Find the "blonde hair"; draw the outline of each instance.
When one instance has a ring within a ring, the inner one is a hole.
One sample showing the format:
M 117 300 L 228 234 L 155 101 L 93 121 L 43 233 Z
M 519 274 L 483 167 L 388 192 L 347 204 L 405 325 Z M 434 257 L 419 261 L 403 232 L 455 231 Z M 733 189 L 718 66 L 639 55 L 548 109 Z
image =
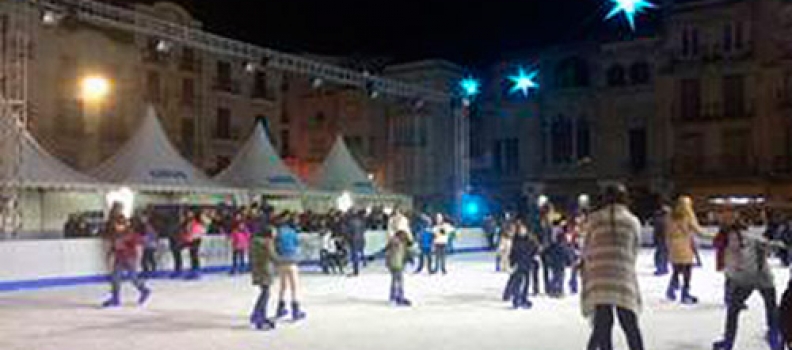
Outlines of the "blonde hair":
M 674 220 L 683 222 L 690 225 L 695 228 L 700 227 L 693 207 L 693 202 L 691 197 L 687 196 L 680 196 L 677 200 L 671 215 Z

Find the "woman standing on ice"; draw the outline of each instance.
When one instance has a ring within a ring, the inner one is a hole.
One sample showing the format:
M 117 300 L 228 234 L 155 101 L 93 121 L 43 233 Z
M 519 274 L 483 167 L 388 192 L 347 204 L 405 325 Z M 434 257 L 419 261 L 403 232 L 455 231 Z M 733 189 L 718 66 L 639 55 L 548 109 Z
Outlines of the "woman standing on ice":
M 391 275 L 390 301 L 398 306 L 412 306 L 411 302 L 405 297 L 404 288 L 404 270 L 406 261 L 410 259 L 412 252 L 411 247 L 412 243 L 407 232 L 399 229 L 393 236 L 389 238 L 386 248 L 386 261 L 387 267 Z
M 742 229 L 732 229 L 721 233 L 720 242 L 725 243 L 724 256 L 725 268 L 727 280 L 727 293 L 729 297 L 724 338 L 713 345 L 715 350 L 732 350 L 738 326 L 739 313 L 744 309 L 745 301 L 752 295 L 754 291 L 758 291 L 764 300 L 766 319 L 768 330 L 766 338 L 772 350 L 783 350 L 783 344 L 780 336 L 777 304 L 776 300 L 777 296 L 774 277 L 767 258 L 771 252 L 771 247 L 782 244 L 770 241 L 760 236 L 753 236 Z
M 286 309 L 285 296 L 288 289 L 291 293 L 292 318 L 296 321 L 306 317 L 305 313 L 301 311 L 298 299 L 299 275 L 298 265 L 299 253 L 299 242 L 295 219 L 293 214 L 287 213 L 283 215 L 278 228 L 275 240 L 278 259 L 278 272 L 280 280 L 279 299 L 276 316 L 279 318 L 286 316 L 288 313 Z
M 679 288 L 679 276 L 683 277 L 682 291 L 680 302 L 684 304 L 696 304 L 699 300 L 690 294 L 692 271 L 695 259 L 694 242 L 695 236 L 703 234 L 703 230 L 700 226 L 696 217 L 693 207 L 692 199 L 687 196 L 680 196 L 671 214 L 670 220 L 667 225 L 667 243 L 669 251 L 669 256 L 672 264 L 673 270 L 666 295 L 669 300 L 676 301 L 676 293 Z
M 641 308 L 641 298 L 636 271 L 636 263 L 640 245 L 641 223 L 627 208 L 628 196 L 626 189 L 621 185 L 612 185 L 607 187 L 601 197 L 601 207 L 589 216 L 588 232 L 585 238 L 582 254 L 583 263 L 582 274 L 583 287 L 581 296 L 583 316 L 593 317 L 593 328 L 587 350 L 612 350 L 611 334 L 613 323 L 613 308 L 625 333 L 630 350 L 644 350 L 643 342 L 637 316 Z
M 259 330 L 267 330 L 275 328 L 275 323 L 267 318 L 267 307 L 270 297 L 270 288 L 274 281 L 274 267 L 277 255 L 275 248 L 274 237 L 274 229 L 270 226 L 263 226 L 253 239 L 250 253 L 252 276 L 252 283 L 261 289 L 249 321 Z
M 447 248 L 449 242 L 449 238 L 455 229 L 451 224 L 446 221 L 443 215 L 438 213 L 436 217 L 435 225 L 433 229 L 433 238 L 434 236 L 433 245 L 436 256 L 434 269 L 430 270 L 430 273 L 435 273 L 439 270 L 443 275 L 447 274 L 446 264 Z M 412 242 L 410 234 L 408 236 Z
M 513 238 L 515 233 L 515 222 L 508 212 L 505 216 L 503 227 L 500 231 L 500 236 L 498 248 L 496 254 L 496 272 L 504 271 L 508 272 L 511 265 L 509 259 L 512 247 Z

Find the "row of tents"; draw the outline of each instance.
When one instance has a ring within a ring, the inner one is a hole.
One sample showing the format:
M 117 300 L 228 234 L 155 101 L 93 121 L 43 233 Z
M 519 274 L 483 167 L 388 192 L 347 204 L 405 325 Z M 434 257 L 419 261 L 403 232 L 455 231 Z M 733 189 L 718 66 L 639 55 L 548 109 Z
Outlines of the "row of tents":
M 100 211 L 106 207 L 105 196 L 109 192 L 125 186 L 136 193 L 135 203 L 138 207 L 148 205 L 213 205 L 221 202 L 234 205 L 246 205 L 263 196 L 273 205 L 282 209 L 324 211 L 336 207 L 336 201 L 342 193 L 351 193 L 357 206 L 411 206 L 410 197 L 385 192 L 373 182 L 353 157 L 342 138 L 338 138 L 322 165 L 308 184 L 291 172 L 274 149 L 262 125 L 257 124 L 254 131 L 227 168 L 212 179 L 180 155 L 165 133 L 153 107 L 148 107 L 142 125 L 128 142 L 111 157 L 85 175 L 70 167 L 46 151 L 29 132 L 25 131 L 22 136 L 18 181 L 10 181 L 11 175 L 7 173 L 2 174 L 6 186 L 11 185 L 21 187 L 21 228 L 28 237 L 39 235 L 58 236 L 68 216 L 79 212 Z M 6 137 L 5 147 L 9 147 L 10 138 Z

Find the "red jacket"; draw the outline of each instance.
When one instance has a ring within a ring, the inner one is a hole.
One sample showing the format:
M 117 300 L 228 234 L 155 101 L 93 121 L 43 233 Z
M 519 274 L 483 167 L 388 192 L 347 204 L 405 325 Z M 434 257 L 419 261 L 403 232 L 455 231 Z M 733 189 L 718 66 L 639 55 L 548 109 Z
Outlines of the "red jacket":
M 716 271 L 723 271 L 725 268 L 725 255 L 726 249 L 728 245 L 728 231 L 721 229 L 717 234 L 713 240 L 713 245 L 716 251 Z

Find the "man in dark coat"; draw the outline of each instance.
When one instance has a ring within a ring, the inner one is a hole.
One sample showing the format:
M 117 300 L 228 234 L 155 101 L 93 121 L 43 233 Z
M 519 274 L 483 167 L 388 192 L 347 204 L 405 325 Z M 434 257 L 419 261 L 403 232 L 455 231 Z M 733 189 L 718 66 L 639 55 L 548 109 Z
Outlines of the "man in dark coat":
M 671 210 L 667 205 L 663 205 L 653 214 L 652 221 L 654 233 L 654 242 L 656 249 L 654 257 L 655 263 L 655 276 L 662 276 L 668 274 L 669 254 L 666 242 L 666 223 Z
M 349 214 L 347 218 L 346 217 L 345 229 L 348 235 L 350 243 L 350 256 L 353 269 L 352 276 L 358 276 L 361 262 L 365 265 L 365 238 L 366 228 L 365 211 L 360 211 Z

